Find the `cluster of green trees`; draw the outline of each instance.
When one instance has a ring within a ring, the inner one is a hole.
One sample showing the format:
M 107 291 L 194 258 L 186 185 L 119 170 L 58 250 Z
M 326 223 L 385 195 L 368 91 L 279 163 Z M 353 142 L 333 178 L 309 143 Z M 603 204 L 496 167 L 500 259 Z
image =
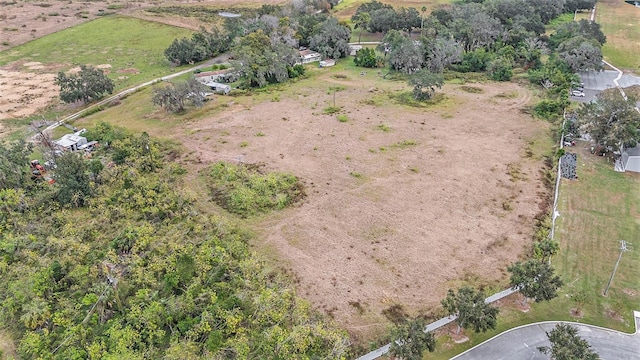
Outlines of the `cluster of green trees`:
M 30 147 L 22 142 L 0 145 L 0 166 L 18 169 L 2 179 L 0 193 L 0 328 L 14 338 L 19 358 L 76 359 L 136 359 L 261 358 L 308 359 L 317 357 L 346 358 L 349 344 L 346 334 L 330 325 L 296 296 L 293 286 L 277 271 L 272 271 L 248 251 L 248 234 L 218 215 L 211 215 L 199 208 L 192 194 L 183 190 L 185 169 L 168 159 L 175 156 L 176 149 L 145 134 L 132 135 L 103 123 L 87 132 L 86 137 L 100 141 L 101 146 L 93 155 L 93 159 L 108 166 L 96 166 L 84 158 L 71 153 L 56 157 L 55 184 L 35 183 L 28 177 Z
M 577 124 L 582 131 L 589 134 L 597 144 L 610 151 L 619 151 L 620 153 L 626 148 L 635 147 L 640 141 L 640 114 L 637 110 L 638 99 L 634 96 L 623 97 L 618 89 L 609 89 L 598 94 L 595 101 L 583 105 L 577 112 L 578 116 Z
M 374 0 L 361 5 L 351 19 L 354 28 L 367 31 L 384 33 L 383 43 L 376 49 L 384 55 L 384 60 L 392 70 L 410 75 L 420 73 L 411 83 L 414 87 L 414 98 L 427 100 L 434 92 L 419 90 L 436 88 L 441 81 L 438 76 L 432 76 L 424 73 L 440 74 L 447 69 L 463 72 L 486 72 L 489 77 L 497 81 L 507 81 L 511 79 L 515 67 L 545 72 L 541 57 L 549 49 L 555 54 L 548 63 L 550 68 L 563 67 L 572 72 L 598 68 L 602 58 L 601 47 L 605 40 L 597 24 L 586 21 L 562 25 L 552 37 L 545 36 L 545 25 L 564 12 L 592 8 L 595 1 L 540 0 L 524 2 L 516 0 L 502 0 L 468 1 L 451 5 L 439 5 L 428 17 L 423 16 L 427 8 L 396 9 Z M 372 53 L 364 52 L 356 59 L 359 66 L 370 67 L 381 63 Z M 420 27 L 419 37 L 413 36 L 412 31 Z
M 193 78 L 186 80 L 154 87 L 152 101 L 154 105 L 159 106 L 167 111 L 175 113 L 185 111 L 187 104 L 196 107 L 201 107 L 206 100 L 208 95 L 210 95 L 211 89 Z
M 420 28 L 423 24 L 421 15 L 416 8 L 407 8 L 401 7 L 397 9 L 390 5 L 382 3 L 376 0 L 372 0 L 359 6 L 351 20 L 354 25 L 354 28 L 371 32 L 380 32 L 385 33 L 391 30 L 401 30 L 410 32 L 415 28 Z M 426 12 L 426 8 L 422 7 L 422 12 Z
M 186 38 L 176 39 L 171 44 L 164 52 L 165 56 L 168 60 L 176 65 L 190 64 L 214 57 L 228 50 L 231 44 L 232 34 L 224 32 L 213 26 L 210 32 L 203 28 L 200 31 L 193 34 L 191 39 Z
M 60 86 L 60 99 L 66 103 L 74 103 L 80 101 L 87 103 L 100 99 L 106 94 L 111 94 L 114 89 L 114 82 L 106 76 L 102 70 L 86 65 L 81 65 L 79 73 L 71 74 L 66 74 L 60 71 L 55 79 L 55 84 Z
M 195 62 L 210 58 L 224 51 L 230 50 L 233 58 L 232 65 L 241 78 L 241 88 L 261 87 L 274 83 L 280 83 L 304 74 L 304 69 L 300 64 L 299 47 L 304 46 L 318 52 L 325 58 L 344 58 L 349 52 L 348 44 L 351 34 L 349 26 L 322 12 L 316 11 L 328 9 L 335 5 L 335 1 L 315 1 L 305 0 L 292 2 L 289 6 L 263 5 L 253 17 L 226 19 L 222 28 L 214 28 L 210 31 L 203 30 L 193 35 L 192 39 L 176 39 L 165 52 L 167 59 L 178 64 L 183 64 Z

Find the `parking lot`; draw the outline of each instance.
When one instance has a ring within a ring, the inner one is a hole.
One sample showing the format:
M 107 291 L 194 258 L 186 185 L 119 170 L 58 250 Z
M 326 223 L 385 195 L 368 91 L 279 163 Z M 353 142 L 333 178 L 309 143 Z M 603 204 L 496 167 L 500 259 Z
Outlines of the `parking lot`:
M 584 84 L 584 97 L 570 96 L 571 100 L 586 103 L 594 100 L 596 95 L 603 90 L 615 87 L 614 79 L 616 79 L 618 75 L 618 71 L 608 70 L 596 72 L 596 71 L 585 72 L 579 73 L 581 80 Z M 640 77 L 627 74 L 623 74 L 621 78 L 618 81 L 621 87 L 624 88 L 636 85 L 640 85 Z

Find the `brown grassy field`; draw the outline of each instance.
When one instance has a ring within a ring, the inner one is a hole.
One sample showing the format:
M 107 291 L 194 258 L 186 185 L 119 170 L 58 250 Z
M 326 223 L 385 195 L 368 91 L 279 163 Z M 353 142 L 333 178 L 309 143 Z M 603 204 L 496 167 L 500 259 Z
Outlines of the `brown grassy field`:
M 297 280 L 300 294 L 341 323 L 357 339 L 371 339 L 385 330 L 389 323 L 384 314 L 399 310 L 412 314 L 433 312 L 448 288 L 468 283 L 495 289 L 505 286 L 505 267 L 524 254 L 529 246 L 534 217 L 539 211 L 539 203 L 545 192 L 538 177 L 543 162 L 538 156 L 527 157 L 528 149 L 536 147 L 536 139 L 546 136 L 547 124 L 519 111 L 531 100 L 528 91 L 513 83 L 492 83 L 444 86 L 444 100 L 429 107 L 415 108 L 396 104 L 397 95 L 407 90 L 405 83 L 384 81 L 374 71 L 360 77 L 356 69 L 314 70 L 313 80 L 300 81 L 282 92 L 275 91 L 262 97 L 265 101 L 231 101 L 226 97 L 217 97 L 228 107 L 214 115 L 187 122 L 176 133 L 179 140 L 190 150 L 185 160 L 199 168 L 219 160 L 266 164 L 266 169 L 291 172 L 304 180 L 308 196 L 303 205 L 251 222 L 257 233 L 256 250 L 270 256 Z M 322 111 L 333 105 L 333 89 L 337 87 L 336 105 L 342 109 L 340 114 L 327 115 Z

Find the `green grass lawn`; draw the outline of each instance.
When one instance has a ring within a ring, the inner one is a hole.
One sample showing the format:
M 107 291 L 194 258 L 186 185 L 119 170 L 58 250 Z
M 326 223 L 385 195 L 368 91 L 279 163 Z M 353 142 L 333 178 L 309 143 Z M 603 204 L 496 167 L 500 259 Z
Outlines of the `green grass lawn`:
M 571 22 L 574 20 L 574 14 L 572 13 L 566 13 L 562 14 L 556 18 L 551 20 L 547 26 L 546 24 L 546 34 L 548 35 L 554 33 L 556 29 L 558 26 L 566 23 Z
M 560 257 L 554 261 L 568 285 L 567 291 L 587 293 L 590 307 L 585 313 L 585 319 L 591 319 L 601 325 L 627 331 L 632 327 L 631 310 L 640 310 L 640 251 L 629 251 L 624 254 L 616 275 L 607 297 L 602 296 L 619 253 L 619 240 L 625 240 L 633 244 L 640 231 L 640 175 L 632 173 L 618 173 L 613 171 L 613 165 L 600 157 L 579 153 L 578 181 L 566 182 L 561 186 L 561 196 L 559 226 L 557 239 L 561 247 Z M 624 321 L 616 320 L 618 315 L 623 317 Z
M 597 2 L 596 15 L 596 21 L 601 25 L 601 29 L 607 37 L 607 41 L 603 48 L 603 53 L 605 60 L 622 69 L 633 71 L 640 74 L 640 58 L 638 55 L 638 49 L 640 49 L 640 9 L 621 0 L 602 0 Z
M 185 29 L 123 16 L 108 16 L 67 29 L 41 38 L 0 53 L 0 66 L 19 60 L 25 62 L 36 61 L 45 64 L 56 64 L 66 69 L 83 64 L 99 65 L 108 63 L 112 68 L 106 69 L 116 85 L 116 90 L 128 87 L 146 80 L 168 74 L 174 71 L 164 57 L 163 52 L 175 38 L 190 37 L 193 32 Z

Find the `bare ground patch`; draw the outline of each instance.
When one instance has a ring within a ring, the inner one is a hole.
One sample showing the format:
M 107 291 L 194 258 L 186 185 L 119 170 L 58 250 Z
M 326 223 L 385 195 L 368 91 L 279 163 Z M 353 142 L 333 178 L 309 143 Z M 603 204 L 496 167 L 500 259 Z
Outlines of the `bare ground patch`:
M 296 275 L 300 294 L 341 323 L 357 338 L 368 338 L 388 325 L 382 311 L 398 304 L 410 314 L 433 312 L 449 288 L 465 282 L 481 286 L 505 283 L 506 266 L 522 255 L 529 244 L 534 217 L 539 210 L 539 198 L 545 191 L 539 180 L 540 161 L 524 158 L 525 141 L 545 131 L 547 125 L 519 111 L 528 98 L 528 92 L 514 84 L 474 84 L 481 92 L 469 93 L 454 85 L 444 87 L 448 101 L 431 109 L 406 108 L 392 103 L 387 96 L 404 87 L 402 83 L 385 82 L 385 87 L 373 93 L 368 90 L 381 84 L 370 77 L 338 80 L 325 76 L 320 84 L 294 85 L 293 95 L 247 107 L 235 103 L 225 112 L 187 126 L 184 143 L 197 150 L 195 156 L 206 164 L 218 160 L 264 163 L 272 169 L 294 173 L 306 182 L 308 196 L 304 204 L 271 217 L 261 224 L 260 247 L 275 250 L 281 264 Z M 335 96 L 348 120 L 343 122 L 321 112 L 334 101 L 330 89 L 337 81 L 344 89 Z M 513 176 L 513 164 L 517 164 L 517 176 Z
M 23 65 L 22 71 L 17 71 L 0 68 L 0 121 L 12 118 L 18 118 L 31 115 L 50 104 L 57 97 L 59 89 L 54 83 L 56 74 L 35 72 L 43 66 L 39 63 L 29 63 L 29 66 Z

